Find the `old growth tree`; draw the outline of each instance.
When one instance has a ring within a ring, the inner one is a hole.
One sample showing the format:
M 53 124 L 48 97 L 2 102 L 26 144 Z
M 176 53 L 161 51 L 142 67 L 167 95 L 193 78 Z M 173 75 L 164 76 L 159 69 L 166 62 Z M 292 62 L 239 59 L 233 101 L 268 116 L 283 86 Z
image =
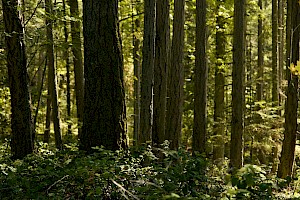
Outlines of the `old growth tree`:
M 125 132 L 125 99 L 123 77 L 123 60 L 121 50 L 121 45 L 118 27 L 118 0 L 105 0 L 99 1 L 87 0 L 83 2 L 83 24 L 84 46 L 84 75 L 85 79 L 84 98 L 84 111 L 82 133 L 80 136 L 80 144 L 82 149 L 90 151 L 92 147 L 103 145 L 106 149 L 116 150 L 121 147 L 125 148 L 127 144 Z

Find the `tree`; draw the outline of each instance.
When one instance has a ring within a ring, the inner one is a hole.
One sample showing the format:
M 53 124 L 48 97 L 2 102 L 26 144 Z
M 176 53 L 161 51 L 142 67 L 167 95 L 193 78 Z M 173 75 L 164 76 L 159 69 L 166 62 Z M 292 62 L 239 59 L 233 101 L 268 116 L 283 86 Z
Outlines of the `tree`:
M 126 111 L 125 104 L 125 96 L 123 78 L 123 59 L 121 51 L 121 43 L 118 24 L 118 0 L 105 0 L 101 1 L 87 0 L 83 2 L 84 62 L 85 79 L 84 110 L 82 133 L 80 136 L 80 148 L 90 152 L 92 147 L 103 145 L 106 149 L 115 150 L 127 147 L 125 124 Z
M 142 69 L 141 92 L 141 100 L 140 121 L 140 125 L 139 144 L 141 144 L 151 140 L 152 132 L 152 114 L 153 116 L 152 108 L 153 76 L 154 66 L 154 62 L 155 54 L 154 56 L 155 33 L 155 0 L 144 0 L 144 36 L 142 53 L 143 53 Z
M 193 141 L 193 151 L 199 151 L 199 153 L 204 153 L 205 151 L 206 138 L 207 126 L 207 83 L 208 73 L 206 51 L 206 8 L 207 10 L 206 0 L 197 0 L 196 3 L 196 64 L 195 68 L 194 103 L 194 118 Z
M 235 170 L 241 168 L 243 165 L 243 143 L 244 121 L 244 108 L 245 102 L 244 94 L 245 90 L 244 86 L 245 64 L 245 29 L 246 31 L 245 22 L 245 0 L 234 0 L 234 22 L 233 45 L 233 59 L 232 82 L 232 115 L 231 134 L 230 157 L 230 166 Z
M 258 19 L 258 51 L 258 69 L 257 76 L 258 82 L 256 87 L 257 101 L 259 101 L 263 100 L 263 77 L 264 69 L 263 65 L 264 61 L 263 48 L 263 40 L 264 42 L 263 33 L 263 25 L 262 14 L 263 10 L 262 5 L 262 0 L 258 0 L 258 5 L 260 9 L 260 13 Z
M 30 102 L 30 98 L 28 89 L 28 85 L 27 64 L 24 40 L 24 31 L 17 8 L 18 4 L 18 0 L 2 0 L 3 12 L 3 17 L 6 35 L 5 39 L 7 54 L 7 64 L 9 80 L 9 84 L 11 97 L 11 127 L 12 131 L 11 140 L 11 149 L 12 153 L 15 158 L 22 158 L 33 152 L 34 143 L 33 142 L 33 127 L 31 115 Z
M 169 58 L 168 60 L 169 46 L 169 39 L 170 35 L 169 26 L 170 25 L 169 20 L 169 0 L 161 0 L 156 2 L 156 25 L 155 48 L 155 54 L 154 75 L 153 98 L 153 115 L 152 138 L 152 144 L 157 145 L 163 143 L 165 134 L 165 125 L 166 111 L 167 89 L 167 73 Z
M 134 32 L 140 27 L 140 21 L 137 19 L 135 22 L 135 31 L 133 27 L 133 44 L 134 48 L 133 49 L 134 69 L 134 74 L 135 78 L 134 83 L 134 144 L 136 145 L 138 141 L 138 138 L 140 130 L 140 88 L 140 82 L 141 72 L 140 57 L 139 53 L 140 47 L 140 41 L 136 36 Z
M 174 2 L 174 10 L 173 31 L 173 35 L 171 53 L 171 58 L 169 70 L 169 77 L 168 83 L 169 97 L 167 103 L 166 127 L 165 138 L 170 141 L 170 149 L 178 149 L 180 141 L 182 125 L 183 99 L 184 72 L 183 64 L 184 48 L 184 34 L 185 12 L 185 0 L 178 0 Z
M 298 77 L 291 71 L 287 70 L 287 76 L 288 84 L 287 93 L 287 97 L 285 109 L 285 129 L 280 160 L 280 164 L 278 170 L 278 177 L 284 178 L 288 176 L 292 176 L 294 160 L 297 130 L 297 121 L 298 99 Z M 299 61 L 299 36 L 300 32 L 298 27 L 300 22 L 300 6 L 298 1 L 287 1 L 287 8 L 288 16 L 291 17 L 291 29 L 289 32 L 292 39 L 288 41 L 292 43 L 286 46 L 291 47 L 291 64 L 297 65 Z M 289 28 L 287 25 L 287 30 Z
M 50 91 L 49 84 L 48 85 L 47 101 L 46 106 L 47 104 L 46 113 L 46 120 L 44 134 L 43 142 L 45 143 L 49 143 L 50 139 L 50 132 L 51 116 L 51 95 Z M 48 81 L 49 83 L 49 73 L 48 75 Z
M 281 96 L 282 90 L 282 79 L 283 75 L 284 57 L 284 36 L 283 32 L 284 28 L 283 20 L 284 16 L 284 1 L 282 0 L 278 0 L 278 71 L 279 97 L 279 103 L 283 102 L 282 101 L 282 94 Z
M 71 134 L 71 125 L 69 121 L 71 118 L 71 96 L 70 79 L 70 65 L 69 52 L 69 48 L 68 37 L 69 39 L 68 24 L 66 19 L 64 22 L 64 32 L 65 46 L 66 44 L 65 51 L 65 55 L 64 55 L 66 63 L 66 72 L 67 96 L 67 112 L 68 134 Z M 65 0 L 63 0 L 63 12 L 66 17 L 66 5 Z
M 278 80 L 278 58 L 277 54 L 278 52 L 277 50 L 278 46 L 277 42 L 278 44 L 278 0 L 272 0 L 272 100 L 274 103 L 274 105 L 278 105 L 278 96 L 279 98 L 278 92 L 279 90 L 278 85 L 279 87 Z
M 225 89 L 224 91 L 225 79 L 225 68 L 224 70 L 225 64 L 226 45 L 225 26 L 225 19 L 221 11 L 217 14 L 217 19 L 216 42 L 216 56 L 217 60 L 215 72 L 215 85 L 214 108 L 214 133 L 215 139 L 214 143 L 213 154 L 214 160 L 218 161 L 222 161 L 224 158 L 224 143 L 225 123 L 224 125 L 225 118 L 225 114 L 224 110 L 225 104 L 224 99 Z M 219 11 L 221 6 L 224 5 L 225 1 L 218 1 L 217 8 Z
M 76 103 L 77 107 L 78 129 L 78 134 L 80 138 L 83 119 L 84 89 L 84 72 L 82 58 L 82 48 L 80 34 L 81 29 L 79 17 L 78 1 L 76 0 L 69 0 L 70 12 L 71 16 L 74 20 L 71 20 L 71 31 L 72 43 L 73 61 L 74 65 L 75 83 Z
M 52 0 L 45 0 L 45 10 L 47 15 L 46 20 L 46 32 L 48 40 L 47 45 L 47 53 L 48 75 L 48 84 L 50 97 L 51 101 L 52 111 L 52 117 L 54 125 L 55 142 L 56 146 L 58 149 L 62 149 L 62 142 L 60 124 L 59 111 L 58 104 L 57 83 L 56 71 L 55 67 L 54 58 L 54 50 L 53 27 L 52 17 L 53 11 L 53 5 Z

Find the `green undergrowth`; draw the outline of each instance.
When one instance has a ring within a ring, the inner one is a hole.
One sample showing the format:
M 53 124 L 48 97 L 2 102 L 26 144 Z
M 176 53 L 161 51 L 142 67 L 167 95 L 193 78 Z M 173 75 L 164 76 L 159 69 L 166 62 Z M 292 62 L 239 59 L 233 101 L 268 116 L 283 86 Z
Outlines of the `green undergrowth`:
M 298 181 L 281 180 L 268 176 L 266 170 L 254 165 L 247 165 L 237 172 L 236 176 L 231 176 L 226 172 L 228 164 L 224 163 L 224 167 L 217 167 L 211 164 L 202 156 L 193 156 L 185 150 L 173 151 L 165 147 L 153 149 L 149 146 L 138 149 L 133 148 L 127 151 L 112 152 L 101 148 L 95 148 L 92 155 L 78 150 L 77 146 L 71 145 L 65 145 L 64 151 L 57 151 L 44 144 L 40 144 L 37 152 L 21 160 L 10 160 L 7 145 L 0 145 L 0 199 L 117 199 L 289 199 L 297 199 L 296 187 L 292 187 Z

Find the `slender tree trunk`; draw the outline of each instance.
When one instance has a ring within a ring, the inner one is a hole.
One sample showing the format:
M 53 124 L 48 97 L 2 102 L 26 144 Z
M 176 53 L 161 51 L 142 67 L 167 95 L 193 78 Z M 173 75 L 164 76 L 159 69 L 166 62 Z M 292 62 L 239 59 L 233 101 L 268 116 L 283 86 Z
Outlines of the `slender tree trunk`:
M 174 8 L 173 31 L 173 35 L 171 53 L 171 62 L 169 76 L 168 86 L 169 92 L 169 97 L 167 106 L 166 125 L 166 132 L 165 139 L 171 141 L 170 146 L 171 149 L 178 149 L 180 142 L 182 125 L 183 103 L 183 99 L 184 71 L 183 61 L 184 53 L 184 35 L 185 13 L 185 0 L 178 0 L 174 2 Z
M 66 20 L 64 20 L 64 29 L 65 43 L 66 47 L 64 55 L 66 64 L 66 72 L 67 96 L 67 118 L 68 130 L 68 134 L 71 134 L 71 127 L 72 127 L 70 122 L 71 116 L 71 97 L 70 80 L 70 68 L 69 51 L 69 45 L 68 40 L 69 36 L 68 29 L 68 25 Z M 65 0 L 63 0 L 63 10 L 65 17 L 66 15 L 66 5 Z
M 292 176 L 294 161 L 297 130 L 297 121 L 298 99 L 298 76 L 294 74 L 287 70 L 288 75 L 288 79 L 287 98 L 285 109 L 285 131 L 281 154 L 280 163 L 278 171 L 278 177 L 283 178 L 288 176 Z M 292 40 L 291 38 L 292 45 L 290 45 L 292 54 L 291 63 L 296 65 L 299 60 L 299 36 L 300 32 L 299 28 L 300 18 L 300 6 L 298 1 L 294 1 L 288 0 L 288 13 L 291 12 L 292 28 L 291 32 Z
M 82 150 L 91 151 L 93 147 L 103 145 L 106 149 L 115 150 L 122 148 L 127 148 L 126 133 L 126 127 L 125 123 L 126 117 L 125 96 L 123 70 L 123 59 L 121 49 L 121 45 L 118 20 L 118 0 L 104 0 L 100 1 L 86 0 L 83 3 L 84 52 L 85 77 L 84 114 L 82 132 L 80 136 L 80 145 Z
M 140 49 L 140 40 L 135 36 L 135 32 L 137 32 L 139 27 L 140 27 L 140 22 L 138 19 L 135 21 L 135 25 L 136 29 L 133 34 L 133 44 L 134 48 L 133 49 L 134 69 L 134 74 L 135 78 L 134 83 L 134 144 L 136 145 L 138 140 L 140 129 L 140 83 L 141 72 L 140 57 L 139 53 Z
M 258 4 L 260 8 L 260 12 L 258 20 L 258 69 L 257 76 L 258 82 L 256 87 L 257 101 L 259 101 L 263 100 L 263 83 L 264 83 L 263 79 L 264 69 L 263 65 L 264 61 L 263 48 L 263 44 L 264 40 L 263 35 L 263 22 L 261 14 L 263 11 L 262 4 L 262 0 L 258 0 Z
M 159 0 L 156 4 L 156 22 L 155 53 L 154 76 L 153 99 L 153 116 L 152 137 L 152 141 L 153 145 L 157 145 L 163 143 L 165 134 L 165 125 L 166 111 L 167 89 L 167 73 L 169 58 L 168 60 L 169 44 L 170 35 L 169 26 L 169 0 Z
M 243 167 L 243 143 L 244 121 L 244 113 L 245 99 L 244 94 L 245 90 L 244 86 L 245 72 L 245 30 L 246 32 L 245 14 L 246 0 L 234 0 L 234 23 L 233 46 L 233 60 L 232 83 L 232 122 L 230 154 L 230 167 L 232 167 L 234 171 L 239 168 Z
M 291 0 L 287 0 L 286 3 L 287 10 L 286 13 L 286 57 L 286 66 L 285 77 L 287 81 L 290 75 L 289 70 L 290 72 L 289 66 L 290 68 L 291 60 L 291 54 L 292 36 L 292 5 Z
M 282 83 L 284 60 L 284 26 L 283 22 L 284 12 L 284 1 L 282 0 L 278 0 L 278 28 L 279 26 L 278 33 L 278 75 L 279 93 L 279 104 L 281 104 L 282 98 L 282 94 L 281 96 L 282 90 Z
M 207 10 L 206 0 L 197 0 L 196 3 L 196 63 L 195 70 L 194 103 L 194 118 L 193 141 L 193 152 L 197 151 L 200 153 L 204 153 L 205 151 L 206 138 L 207 126 L 207 83 L 208 73 L 206 51 L 206 8 Z
M 225 65 L 226 43 L 226 37 L 224 32 L 225 30 L 225 18 L 220 11 L 217 17 L 217 26 L 218 26 L 216 34 L 216 56 L 217 60 L 215 72 L 215 85 L 214 108 L 214 132 L 215 138 L 213 152 L 213 159 L 219 163 L 222 163 L 224 156 L 224 147 L 225 119 L 224 106 L 225 108 L 224 96 L 225 90 L 224 92 L 225 78 Z M 217 7 L 218 11 L 220 10 L 220 6 L 222 6 L 225 2 L 219 1 Z
M 50 132 L 51 116 L 51 97 L 49 83 L 49 73 L 48 75 L 48 82 L 47 80 L 48 87 L 48 91 L 47 100 L 46 105 L 47 103 L 46 116 L 46 121 L 44 135 L 43 142 L 45 143 L 49 143 L 50 139 Z
M 11 97 L 11 127 L 12 131 L 11 140 L 11 150 L 14 158 L 22 158 L 33 152 L 34 143 L 33 142 L 33 127 L 31 115 L 30 102 L 30 97 L 28 87 L 27 63 L 24 40 L 24 31 L 17 8 L 18 4 L 18 0 L 2 0 L 3 15 L 6 37 L 5 37 L 7 56 L 7 64 Z
M 78 128 L 78 136 L 80 139 L 80 136 L 82 128 L 83 117 L 84 97 L 84 71 L 83 66 L 81 38 L 80 37 L 81 27 L 79 17 L 78 0 L 69 0 L 70 12 L 71 18 L 72 16 L 74 20 L 71 21 L 71 31 L 72 43 L 73 61 L 74 65 L 75 83 L 76 104 L 77 108 Z
M 52 107 L 52 115 L 54 126 L 55 142 L 56 146 L 58 149 L 62 149 L 62 140 L 61 135 L 60 122 L 58 106 L 57 84 L 56 69 L 55 71 L 54 60 L 54 50 L 53 29 L 53 23 L 51 18 L 53 13 L 53 7 L 52 0 L 45 0 L 45 8 L 47 16 L 46 21 L 47 29 L 46 27 L 48 41 L 47 45 L 48 77 L 48 81 L 50 92 Z
M 278 100 L 279 94 L 278 92 L 279 90 L 278 85 L 279 87 L 278 80 L 278 36 L 278 0 L 272 0 L 272 100 L 275 106 L 279 105 L 278 104 Z
M 66 47 L 65 51 L 66 73 L 67 94 L 67 118 L 68 130 L 68 134 L 71 134 L 71 127 L 72 127 L 70 122 L 71 118 L 71 95 L 70 78 L 70 67 L 69 50 L 69 44 L 68 37 L 69 39 L 68 23 L 66 19 L 64 22 L 64 27 L 65 43 Z M 66 8 L 66 4 L 65 0 L 63 0 L 63 11 L 65 16 L 67 15 Z
M 139 144 L 145 143 L 151 141 L 152 131 L 152 102 L 153 94 L 152 96 L 153 88 L 153 80 L 154 62 L 155 54 L 154 56 L 155 33 L 155 0 L 144 0 L 144 28 L 143 53 L 142 69 L 141 92 L 141 104 L 140 123 L 140 127 Z
M 34 130 L 36 129 L 37 119 L 40 106 L 42 94 L 43 90 L 44 80 L 46 72 L 47 63 L 45 61 L 45 65 L 43 70 L 42 71 L 42 75 L 38 75 L 42 78 L 39 78 L 39 80 L 38 89 L 39 89 L 37 106 L 35 112 L 33 123 Z

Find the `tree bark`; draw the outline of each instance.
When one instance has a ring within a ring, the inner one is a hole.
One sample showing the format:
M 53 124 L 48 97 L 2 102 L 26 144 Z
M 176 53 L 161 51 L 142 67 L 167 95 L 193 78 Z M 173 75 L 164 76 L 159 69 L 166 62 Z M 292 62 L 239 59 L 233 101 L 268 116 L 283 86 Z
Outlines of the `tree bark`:
M 121 49 L 121 44 L 118 21 L 118 0 L 104 0 L 100 1 L 86 0 L 83 3 L 84 53 L 85 77 L 84 114 L 82 132 L 80 136 L 80 148 L 87 151 L 91 151 L 91 148 L 97 146 L 103 146 L 107 149 L 113 150 L 117 150 L 121 148 L 127 148 L 125 117 L 126 118 L 125 96 L 123 70 L 123 59 Z
M 143 48 L 142 50 L 143 54 L 142 69 L 141 92 L 141 104 L 140 123 L 140 127 L 139 144 L 142 144 L 151 141 L 152 131 L 152 118 L 153 112 L 152 113 L 153 84 L 154 62 L 155 54 L 154 56 L 155 33 L 155 0 L 144 0 L 144 33 Z
M 194 118 L 193 141 L 193 150 L 194 152 L 198 151 L 200 153 L 205 153 L 206 136 L 207 128 L 207 83 L 208 73 L 206 51 L 206 8 L 207 10 L 206 0 L 197 0 L 196 3 L 196 63 L 195 69 L 194 96 Z
M 47 15 L 46 22 L 46 28 L 48 41 L 47 46 L 47 51 L 48 77 L 48 81 L 52 106 L 52 117 L 54 125 L 55 142 L 56 146 L 58 149 L 62 149 L 62 140 L 61 135 L 60 122 L 58 106 L 57 82 L 56 71 L 54 61 L 54 50 L 53 29 L 53 23 L 52 19 L 53 11 L 53 5 L 52 0 L 45 0 L 45 10 Z
M 295 153 L 295 150 L 297 130 L 297 121 L 298 99 L 298 76 L 292 73 L 288 69 L 287 73 L 288 83 L 287 93 L 287 97 L 285 109 L 285 130 L 284 137 L 281 154 L 280 163 L 278 170 L 278 177 L 283 178 L 288 176 L 292 176 Z M 291 23 L 292 27 L 291 34 L 291 39 L 292 45 L 290 45 L 291 49 L 291 63 L 296 65 L 299 60 L 299 36 L 300 32 L 298 27 L 300 22 L 300 6 L 298 1 L 294 1 L 288 0 L 288 16 L 291 11 Z
M 283 18 L 284 16 L 284 1 L 282 0 L 278 0 L 278 81 L 279 87 L 278 85 L 279 91 L 279 104 L 281 104 L 282 100 L 282 83 L 284 60 L 284 30 Z
M 263 44 L 264 40 L 263 35 L 263 22 L 261 14 L 263 11 L 262 4 L 262 0 L 258 0 L 258 5 L 260 8 L 260 13 L 258 17 L 258 67 L 257 76 L 258 82 L 256 87 L 257 101 L 262 101 L 263 99 L 263 77 L 264 69 L 263 65 L 264 61 L 263 48 Z
M 182 125 L 183 103 L 183 99 L 184 73 L 183 59 L 184 55 L 184 34 L 185 12 L 185 0 L 178 0 L 174 2 L 174 8 L 173 31 L 173 37 L 172 42 L 170 67 L 169 76 L 168 87 L 169 93 L 169 97 L 167 103 L 166 128 L 165 139 L 170 140 L 170 149 L 178 149 L 180 142 Z
M 137 19 L 135 22 L 135 30 L 133 33 L 133 44 L 134 48 L 133 49 L 134 69 L 134 74 L 135 78 L 134 83 L 134 145 L 136 145 L 137 144 L 140 130 L 140 105 L 141 107 L 140 100 L 140 85 L 141 79 L 140 81 L 141 76 L 141 72 L 140 57 L 139 53 L 140 49 L 140 41 L 135 35 L 135 33 L 140 26 L 140 21 Z
M 64 54 L 66 65 L 66 75 L 67 93 L 67 115 L 68 133 L 70 136 L 71 132 L 71 127 L 72 127 L 70 122 L 71 118 L 71 97 L 70 78 L 70 65 L 69 52 L 69 48 L 68 37 L 69 39 L 68 25 L 67 20 L 64 20 L 64 28 L 65 50 Z M 63 0 L 63 12 L 66 17 L 66 5 L 65 0 Z
M 169 27 L 169 0 L 159 0 L 156 4 L 156 26 L 155 49 L 155 53 L 154 76 L 153 99 L 153 116 L 152 137 L 152 141 L 153 145 L 158 145 L 163 143 L 165 134 L 166 105 L 167 95 L 167 73 L 169 59 L 168 58 L 170 34 Z
M 245 99 L 244 95 L 245 91 L 244 85 L 245 79 L 245 35 L 246 27 L 245 18 L 245 14 L 246 0 L 234 0 L 234 23 L 233 46 L 233 60 L 232 83 L 232 115 L 231 134 L 230 157 L 230 167 L 233 168 L 233 171 L 242 167 L 243 165 L 243 144 L 244 122 L 244 115 Z
M 49 73 L 48 76 L 48 80 L 47 82 L 48 86 L 48 90 L 46 106 L 47 106 L 46 111 L 46 119 L 44 135 L 43 142 L 45 143 L 49 143 L 50 139 L 50 132 L 51 116 L 51 97 L 49 83 Z
M 278 0 L 272 0 L 272 100 L 275 106 L 279 105 L 278 104 L 279 91 L 278 76 L 278 54 L 277 56 L 278 50 L 278 6 Z
M 73 17 L 73 20 L 71 20 L 71 31 L 72 43 L 73 61 L 74 65 L 75 83 L 76 104 L 77 108 L 78 128 L 78 138 L 80 138 L 81 131 L 82 129 L 84 101 L 84 74 L 82 54 L 82 47 L 80 35 L 81 29 L 79 17 L 78 0 L 69 0 L 70 12 L 71 17 Z
M 214 136 L 215 136 L 213 152 L 213 159 L 218 163 L 222 163 L 224 156 L 224 148 L 225 142 L 224 144 L 225 122 L 225 114 L 224 109 L 225 105 L 224 98 L 225 89 L 224 91 L 225 79 L 225 61 L 226 47 L 225 24 L 225 19 L 220 10 L 217 17 L 217 21 L 216 42 L 216 57 L 217 59 L 215 73 L 215 85 L 214 108 Z M 219 12 L 220 6 L 224 5 L 225 1 L 221 1 L 217 3 L 217 8 Z
M 9 84 L 11 97 L 11 127 L 12 131 L 11 140 L 11 150 L 14 157 L 20 159 L 33 152 L 34 143 L 33 142 L 33 127 L 31 115 L 30 103 L 30 99 L 28 87 L 27 63 L 24 40 L 24 31 L 17 8 L 18 4 L 18 0 L 2 0 L 3 18 L 6 36 L 5 38 L 7 54 L 7 64 L 9 80 Z

